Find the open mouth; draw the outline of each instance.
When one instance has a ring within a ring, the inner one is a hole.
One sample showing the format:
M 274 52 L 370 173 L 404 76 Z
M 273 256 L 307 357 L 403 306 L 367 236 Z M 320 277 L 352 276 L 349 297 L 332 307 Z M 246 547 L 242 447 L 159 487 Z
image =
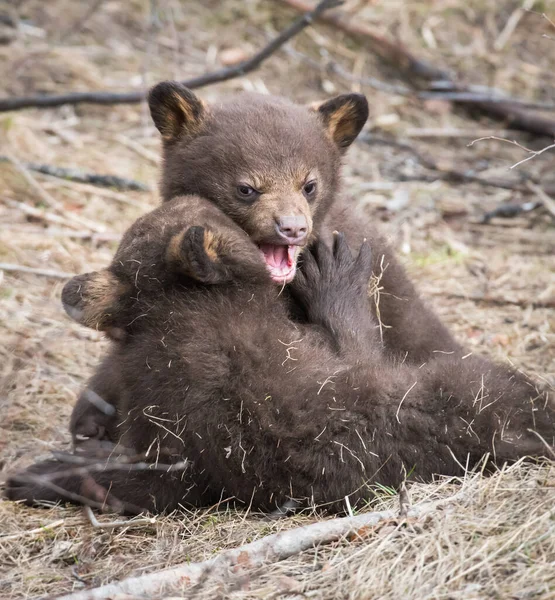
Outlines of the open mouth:
M 290 245 L 282 245 L 268 244 L 262 243 L 259 247 L 264 257 L 268 270 L 273 281 L 282 285 L 290 282 L 295 278 L 297 260 L 300 250 L 300 246 Z

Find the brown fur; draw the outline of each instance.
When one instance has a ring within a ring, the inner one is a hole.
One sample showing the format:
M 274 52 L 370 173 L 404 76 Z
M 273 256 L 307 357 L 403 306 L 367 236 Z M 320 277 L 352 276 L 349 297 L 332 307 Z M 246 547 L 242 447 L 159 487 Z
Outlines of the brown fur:
M 121 441 L 154 463 L 188 461 L 186 471 L 154 470 L 134 471 L 108 464 L 102 472 L 68 472 L 68 465 L 49 460 L 7 480 L 7 497 L 28 502 L 65 499 L 59 488 L 118 509 L 161 511 L 184 505 L 205 506 L 230 495 L 255 509 L 270 510 L 290 498 L 339 508 L 348 494 L 353 504 L 371 498 L 369 483 L 397 486 L 411 469 L 416 478 L 428 481 L 436 474 L 457 475 L 490 452 L 494 464 L 548 452 L 539 434 L 549 445 L 554 443 L 555 410 L 523 374 L 478 357 L 443 356 L 420 368 L 395 361 L 380 348 L 377 323 L 371 320 L 365 289 L 373 267 L 368 244 L 353 258 L 342 236 L 335 236 L 332 248 L 319 243 L 305 255 L 302 271 L 292 285 L 295 299 L 303 307 L 310 325 L 292 323 L 275 285 L 271 284 L 258 248 L 214 206 L 200 198 L 174 199 L 143 218 L 127 232 L 108 272 L 98 278 L 144 281 L 142 291 L 127 307 L 118 302 L 111 314 L 122 313 L 115 323 L 128 331 L 118 362 L 122 384 Z M 179 235 L 186 268 L 175 272 L 154 258 L 166 256 L 168 244 Z M 207 220 L 219 254 L 216 263 L 204 252 L 206 230 L 196 218 Z M 214 282 L 205 286 L 179 273 L 190 269 L 198 264 L 200 277 Z M 369 324 L 362 333 L 356 324 Z
M 358 134 L 367 118 L 368 108 L 365 98 L 357 94 L 342 95 L 310 108 L 277 97 L 244 94 L 203 111 L 193 130 L 186 127 L 171 140 L 163 139 L 162 197 L 165 201 L 181 194 L 198 194 L 210 200 L 237 223 L 257 243 L 275 240 L 275 219 L 279 216 L 300 214 L 306 217 L 309 224 L 309 241 L 319 237 L 330 243 L 334 230 L 344 231 L 351 246 L 357 251 L 364 238 L 369 239 L 373 252 L 373 271 L 380 274 L 382 265 L 386 267 L 380 283 L 383 288 L 380 307 L 385 346 L 391 352 L 410 362 L 421 364 L 433 356 L 434 351 L 460 351 L 460 347 L 434 314 L 424 305 L 389 246 L 366 216 L 355 214 L 350 201 L 340 193 L 340 172 L 342 155 Z M 165 98 L 177 91 L 195 107 L 199 101 L 190 91 L 173 82 L 164 82 L 154 87 L 149 96 L 150 111 L 156 116 Z M 236 197 L 235 188 L 238 182 L 247 182 L 264 193 L 249 205 Z M 317 179 L 316 197 L 309 203 L 299 191 L 304 180 Z M 163 122 L 159 118 L 154 121 L 163 129 Z
M 433 351 L 460 352 L 460 347 L 440 321 L 423 303 L 387 244 L 365 215 L 355 215 L 350 202 L 339 193 L 341 157 L 362 127 L 368 115 L 367 102 L 363 96 L 356 94 L 341 95 L 310 109 L 281 98 L 244 94 L 220 104 L 208 107 L 194 94 L 176 82 L 163 82 L 152 89 L 149 96 L 149 105 L 154 122 L 162 134 L 164 163 L 161 180 L 161 192 L 165 201 L 182 194 L 199 194 L 209 200 L 236 223 L 257 243 L 277 241 L 276 220 L 284 216 L 303 216 L 306 220 L 308 231 L 307 241 L 320 237 L 330 244 L 333 230 L 343 230 L 352 248 L 358 250 L 364 238 L 369 239 L 373 252 L 373 270 L 377 275 L 385 265 L 381 283 L 380 317 L 383 323 L 383 342 L 388 352 L 410 363 L 421 364 L 435 355 Z M 248 203 L 236 196 L 236 185 L 241 182 L 251 185 L 262 193 L 256 201 Z M 317 186 L 315 196 L 309 202 L 302 193 L 303 182 L 316 178 Z M 72 420 L 72 435 L 79 434 L 79 421 Z M 290 309 L 302 319 L 302 311 L 293 304 Z M 121 339 L 121 330 L 110 330 L 116 332 Z

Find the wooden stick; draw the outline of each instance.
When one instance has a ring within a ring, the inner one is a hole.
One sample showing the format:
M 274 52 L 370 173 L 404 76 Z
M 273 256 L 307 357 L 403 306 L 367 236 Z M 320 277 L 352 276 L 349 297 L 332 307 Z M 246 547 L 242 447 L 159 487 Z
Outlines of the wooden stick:
M 91 525 L 95 528 L 111 530 L 122 527 L 135 527 L 144 525 L 149 526 L 156 524 L 156 517 L 137 518 L 117 520 L 106 522 L 98 521 L 90 506 L 86 505 L 83 508 L 85 514 Z
M 294 22 L 266 46 L 252 57 L 236 65 L 220 69 L 182 82 L 186 86 L 193 89 L 229 80 L 246 74 L 254 70 L 286 43 L 309 25 L 325 11 L 342 4 L 342 0 L 322 0 L 314 7 L 309 7 L 305 14 Z M 71 92 L 59 95 L 37 95 L 21 97 L 0 99 L 0 112 L 23 109 L 32 107 L 47 108 L 57 107 L 66 104 L 79 104 L 84 103 L 110 105 L 139 103 L 146 98 L 147 90 L 140 90 L 121 93 L 105 92 Z
M 251 543 L 223 552 L 214 558 L 198 563 L 185 563 L 172 568 L 124 580 L 97 588 L 78 592 L 64 596 L 58 600 L 107 600 L 121 594 L 127 594 L 145 597 L 157 596 L 172 586 L 189 589 L 196 584 L 210 577 L 227 577 L 232 568 L 234 574 L 247 570 L 280 561 L 322 544 L 327 544 L 351 536 L 356 536 L 385 520 L 394 520 L 398 518 L 398 511 L 389 510 L 363 514 L 353 517 L 337 518 L 270 535 Z M 450 497 L 417 505 L 407 510 L 407 518 L 420 518 L 449 504 L 466 499 L 466 492 L 462 491 Z

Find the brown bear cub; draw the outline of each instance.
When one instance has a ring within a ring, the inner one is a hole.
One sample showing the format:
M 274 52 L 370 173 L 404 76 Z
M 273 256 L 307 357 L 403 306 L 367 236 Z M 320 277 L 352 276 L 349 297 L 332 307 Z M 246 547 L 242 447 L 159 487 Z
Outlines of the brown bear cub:
M 208 506 L 227 496 L 258 510 L 273 510 L 290 500 L 339 508 L 348 494 L 353 504 L 371 498 L 371 482 L 397 486 L 409 472 L 427 482 L 436 474 L 457 475 L 489 453 L 495 465 L 527 455 L 544 455 L 554 440 L 555 413 L 552 406 L 538 396 L 531 381 L 519 373 L 477 357 L 444 356 L 421 367 L 392 360 L 379 345 L 379 329 L 371 314 L 366 290 L 373 266 L 369 245 L 363 243 L 355 258 L 342 235 L 336 235 L 331 248 L 319 241 L 304 253 L 301 269 L 291 285 L 294 298 L 306 312 L 309 324 L 293 323 L 267 268 L 263 251 L 213 204 L 202 198 L 174 198 L 138 221 L 126 234 L 109 269 L 74 278 L 66 288 L 66 301 L 94 322 L 123 330 L 119 363 L 122 383 L 120 441 L 148 464 L 141 467 L 81 455 L 84 463 L 76 469 L 63 462 L 47 461 L 7 480 L 7 496 L 12 499 L 33 502 L 69 499 L 131 512 L 173 510 L 181 505 Z M 143 283 L 140 295 L 131 297 L 138 277 Z
M 372 248 L 373 273 L 382 273 L 379 312 L 384 345 L 388 352 L 410 363 L 421 364 L 436 356 L 433 351 L 452 352 L 461 348 L 434 314 L 424 305 L 388 246 L 368 219 L 357 215 L 340 191 L 340 168 L 343 154 L 358 135 L 368 116 L 368 105 L 364 96 L 353 94 L 342 95 L 310 108 L 277 97 L 245 94 L 209 106 L 177 82 L 162 82 L 150 90 L 149 101 L 152 117 L 162 136 L 164 161 L 161 179 L 161 191 L 164 202 L 186 194 L 200 195 L 211 202 L 245 231 L 262 252 L 271 278 L 279 285 L 289 282 L 295 277 L 297 259 L 303 247 L 318 237 L 331 245 L 333 230 L 344 232 L 351 247 L 357 252 L 363 239 L 368 239 Z M 75 407 L 69 426 L 74 438 L 114 438 L 113 404 L 117 402 L 117 360 L 111 355 L 104 360 Z M 293 301 L 289 308 L 299 319 L 306 318 Z M 89 325 L 87 314 L 71 313 L 71 316 Z M 117 328 L 107 328 L 109 335 L 118 340 L 121 333 Z M 289 295 L 287 288 L 282 295 L 284 303 Z M 142 283 L 134 287 L 140 294 Z

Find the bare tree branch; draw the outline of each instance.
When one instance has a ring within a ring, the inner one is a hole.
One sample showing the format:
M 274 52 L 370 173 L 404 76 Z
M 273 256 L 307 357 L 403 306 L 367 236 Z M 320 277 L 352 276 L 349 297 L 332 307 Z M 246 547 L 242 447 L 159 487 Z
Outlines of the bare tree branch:
M 363 535 L 370 528 L 385 520 L 394 520 L 398 518 L 398 511 L 388 511 L 367 513 L 353 517 L 337 518 L 270 535 L 251 543 L 223 552 L 214 558 L 198 563 L 185 563 L 172 568 L 128 579 L 94 589 L 82 591 L 64 596 L 58 600 L 106 600 L 120 594 L 128 594 L 132 596 L 151 597 L 158 594 L 172 586 L 191 589 L 192 586 L 205 579 L 208 573 L 212 577 L 227 577 L 231 571 L 235 574 L 271 563 L 280 561 L 318 545 L 330 543 L 346 537 Z M 447 505 L 464 500 L 467 496 L 464 490 L 448 498 L 422 503 L 407 510 L 407 518 L 420 518 Z
M 342 4 L 342 0 L 322 0 L 314 7 L 309 7 L 305 14 L 294 22 L 266 46 L 250 58 L 236 65 L 220 69 L 182 82 L 186 86 L 193 89 L 229 80 L 246 74 L 254 70 L 286 43 L 309 25 L 325 11 Z M 137 90 L 123 93 L 107 92 L 71 92 L 59 95 L 37 95 L 21 97 L 0 99 L 0 112 L 23 109 L 32 107 L 49 108 L 56 107 L 66 104 L 79 104 L 84 103 L 110 105 L 140 103 L 146 96 L 148 90 Z

